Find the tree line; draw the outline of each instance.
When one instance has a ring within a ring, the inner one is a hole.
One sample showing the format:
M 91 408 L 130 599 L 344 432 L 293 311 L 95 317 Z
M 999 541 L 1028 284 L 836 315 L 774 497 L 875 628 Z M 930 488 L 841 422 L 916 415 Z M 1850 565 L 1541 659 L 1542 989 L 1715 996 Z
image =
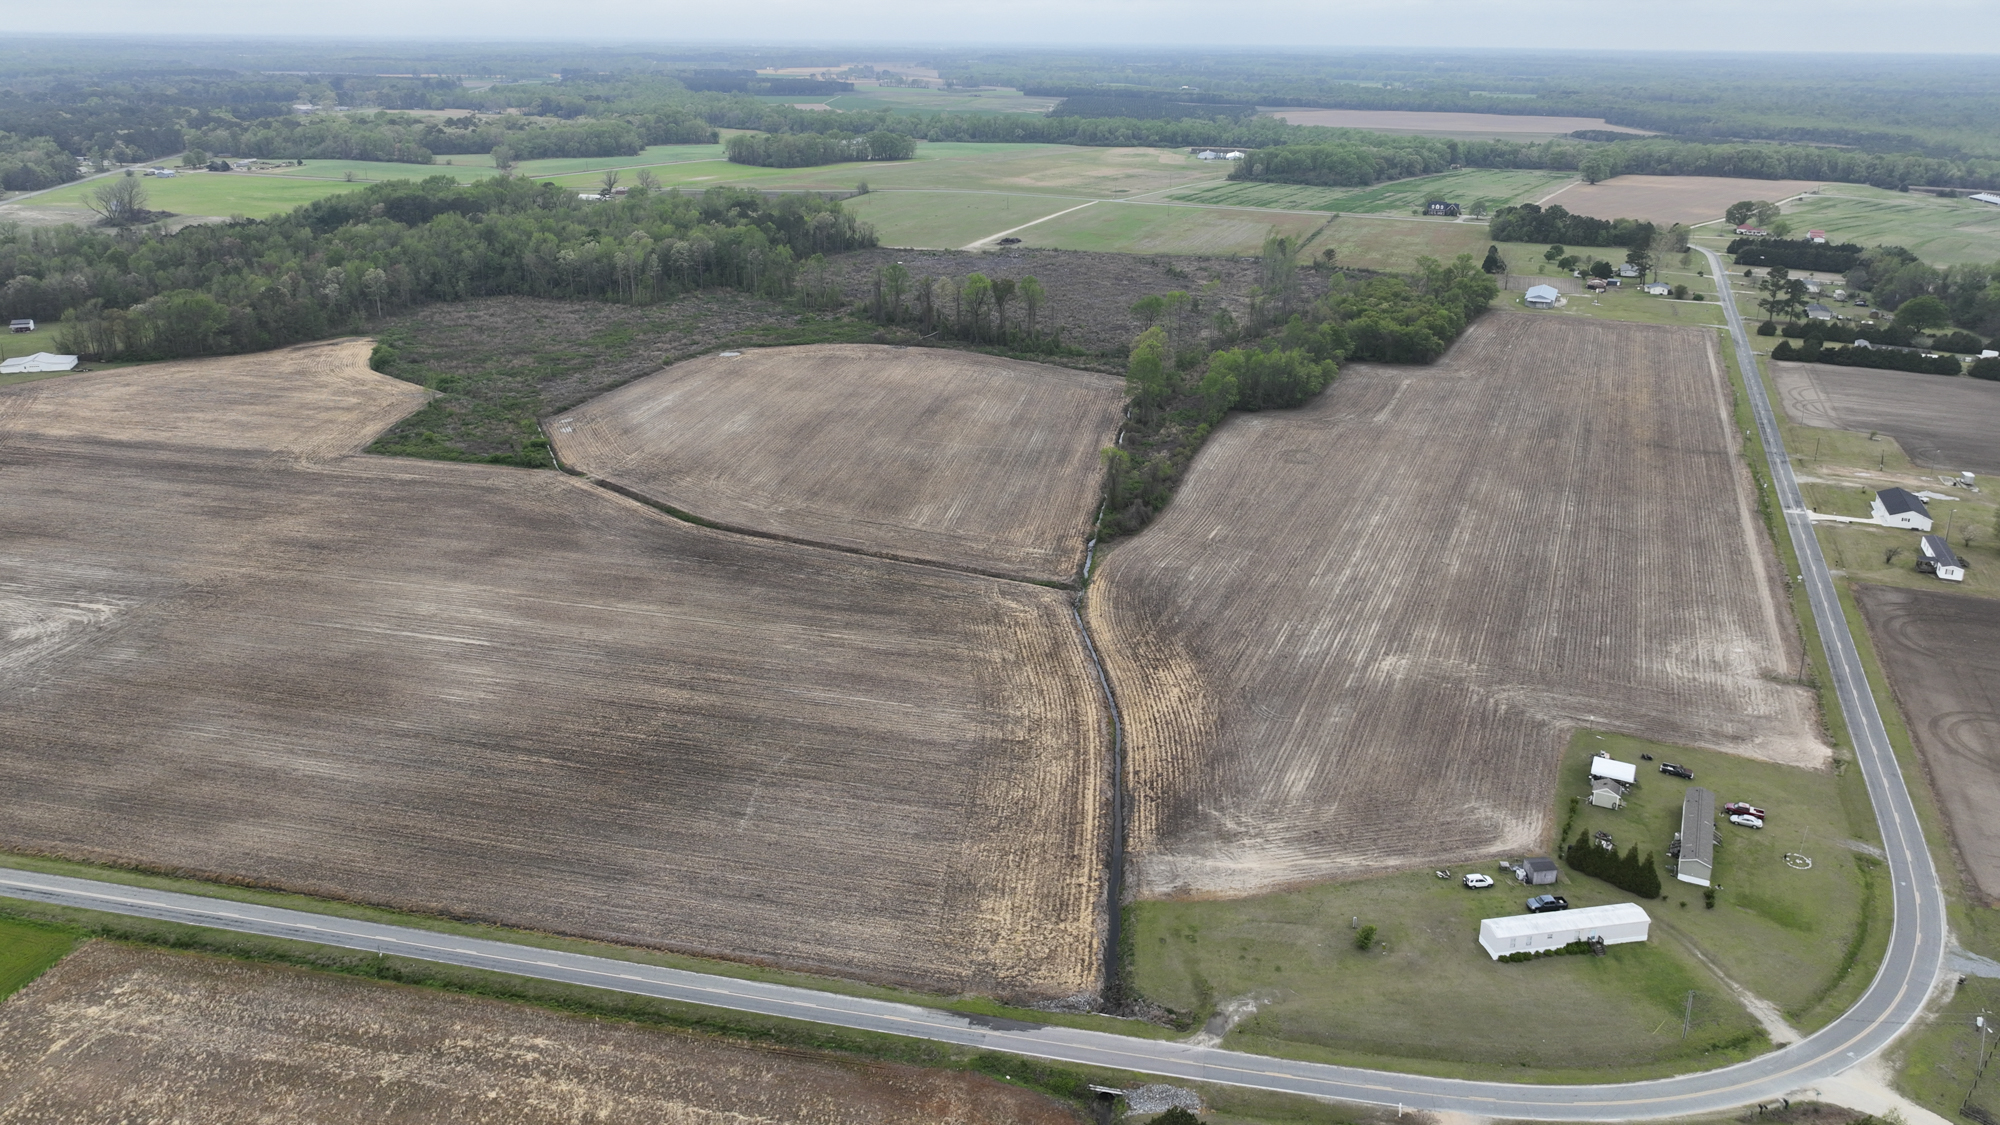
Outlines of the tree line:
M 0 244 L 0 316 L 60 321 L 59 347 L 100 358 L 160 358 L 261 350 L 362 329 L 369 320 L 427 303 L 505 294 L 650 304 L 695 289 L 722 287 L 778 297 L 792 293 L 801 258 L 875 245 L 874 231 L 829 200 L 804 193 L 772 198 L 746 190 L 715 188 L 696 196 L 637 189 L 624 198 L 590 202 L 557 185 L 498 177 L 461 185 L 445 176 L 416 181 L 392 181 L 317 201 L 271 220 L 194 226 L 169 234 L 129 228 L 115 231 L 61 227 L 12 230 Z
M 1613 849 L 1599 846 L 1585 829 L 1566 849 L 1563 860 L 1575 871 L 1601 879 L 1642 899 L 1655 899 L 1661 895 L 1661 882 L 1653 854 L 1641 856 L 1636 843 L 1622 856 Z
M 1128 419 L 1117 446 L 1106 451 L 1107 497 L 1099 534 L 1106 538 L 1138 532 L 1168 504 L 1195 453 L 1228 411 L 1292 408 L 1310 401 L 1336 378 L 1340 363 L 1348 359 L 1396 363 L 1432 363 L 1497 294 L 1497 284 L 1466 254 L 1447 264 L 1423 257 L 1410 276 L 1382 275 L 1356 279 L 1333 272 L 1326 294 L 1314 301 L 1302 296 L 1301 269 L 1332 271 L 1332 259 L 1323 255 L 1317 264 L 1302 262 L 1303 247 L 1293 239 L 1272 235 L 1263 247 L 1261 276 L 1244 321 L 1225 308 L 1206 309 L 1202 295 L 1176 292 L 1141 301 L 1134 311 L 1151 323 L 1134 343 L 1127 370 Z
M 1570 213 L 1559 204 L 1545 209 L 1535 204 L 1521 204 L 1498 208 L 1489 219 L 1489 234 L 1495 241 L 1541 243 L 1628 248 L 1642 251 L 1652 248 L 1660 229 L 1650 222 L 1625 218 L 1607 220 Z
M 881 130 L 859 136 L 838 132 L 803 134 L 740 134 L 729 138 L 725 146 L 730 162 L 755 166 L 778 167 L 806 167 L 853 161 L 881 161 L 908 160 L 914 156 L 915 142 L 909 136 Z
M 1844 273 L 1859 263 L 1865 249 L 1861 245 L 1852 243 L 1828 244 L 1799 239 L 1745 237 L 1731 240 L 1725 252 L 1733 256 L 1734 263 L 1741 266 L 1774 267 L 1836 273 Z

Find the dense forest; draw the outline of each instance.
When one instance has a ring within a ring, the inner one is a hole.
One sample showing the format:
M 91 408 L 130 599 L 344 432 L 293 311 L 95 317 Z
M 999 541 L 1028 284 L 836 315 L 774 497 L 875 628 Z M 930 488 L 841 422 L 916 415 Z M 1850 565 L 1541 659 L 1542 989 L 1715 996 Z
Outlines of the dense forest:
M 863 136 L 853 136 L 845 133 L 736 135 L 729 138 L 726 147 L 729 161 L 747 165 L 773 167 L 808 167 L 842 162 L 908 160 L 915 155 L 915 142 L 908 136 L 879 130 Z
M 768 295 L 789 295 L 801 260 L 875 244 L 873 230 L 818 195 L 794 194 L 771 200 L 756 192 L 717 188 L 696 196 L 638 190 L 618 200 L 586 201 L 555 185 L 496 177 L 462 185 L 444 176 L 417 181 L 391 181 L 321 200 L 276 219 L 190 227 L 169 235 L 62 227 L 12 231 L 0 246 L 0 316 L 61 321 L 61 348 L 102 358 L 157 358 L 260 350 L 360 329 L 367 319 L 429 302 L 506 294 L 650 303 L 700 288 L 723 287 Z

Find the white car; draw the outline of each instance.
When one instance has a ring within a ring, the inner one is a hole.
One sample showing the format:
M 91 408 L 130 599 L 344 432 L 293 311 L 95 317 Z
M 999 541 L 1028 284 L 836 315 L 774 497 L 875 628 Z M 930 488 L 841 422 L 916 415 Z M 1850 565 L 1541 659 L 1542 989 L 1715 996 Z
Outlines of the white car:
M 1493 887 L 1495 882 L 1492 877 L 1478 873 L 1464 875 L 1463 882 L 1467 888 L 1481 889 Z
M 1762 829 L 1764 825 L 1763 819 L 1743 814 L 1736 814 L 1729 817 L 1730 822 L 1739 826 L 1755 829 Z

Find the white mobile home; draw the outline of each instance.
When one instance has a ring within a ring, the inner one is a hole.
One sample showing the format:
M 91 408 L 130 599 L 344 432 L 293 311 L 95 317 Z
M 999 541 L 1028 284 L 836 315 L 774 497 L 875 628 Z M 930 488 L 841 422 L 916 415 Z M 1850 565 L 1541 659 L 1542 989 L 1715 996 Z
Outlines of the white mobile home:
M 1602 940 L 1605 945 L 1647 941 L 1651 918 L 1639 905 L 1624 903 L 1541 914 L 1527 914 L 1485 919 L 1481 922 L 1479 942 L 1494 960 L 1512 953 L 1535 952 L 1559 949 L 1575 941 Z
M 1899 487 L 1892 487 L 1878 491 L 1871 505 L 1872 514 L 1876 522 L 1884 526 L 1905 528 L 1928 532 L 1934 524 L 1923 499 Z
M 1629 786 L 1636 783 L 1637 769 L 1635 764 L 1617 761 L 1606 755 L 1600 755 L 1591 759 L 1589 773 L 1590 778 L 1606 778 Z
M 1933 534 L 1925 534 L 1920 541 L 1921 556 L 1915 566 L 1919 572 L 1931 573 L 1942 580 L 1962 582 L 1965 578 L 1964 564 L 1950 548 L 1944 537 Z
M 1715 837 L 1715 799 L 1712 791 L 1699 787 L 1691 787 L 1684 799 L 1681 829 L 1679 833 L 1676 876 L 1681 881 L 1706 887 L 1712 885 Z

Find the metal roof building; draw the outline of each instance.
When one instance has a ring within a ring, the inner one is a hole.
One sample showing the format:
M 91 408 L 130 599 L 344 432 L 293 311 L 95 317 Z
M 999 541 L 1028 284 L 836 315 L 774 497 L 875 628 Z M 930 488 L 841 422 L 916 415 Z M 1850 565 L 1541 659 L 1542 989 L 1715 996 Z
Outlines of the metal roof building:
M 1933 573 L 1938 578 L 1950 581 L 1964 581 L 1965 573 L 1964 564 L 1950 548 L 1944 537 L 1933 534 L 1924 534 L 1920 541 L 1921 558 L 1916 562 L 1916 569 L 1921 572 Z
M 1923 531 L 1931 530 L 1933 520 L 1923 499 L 1899 486 L 1878 490 L 1871 506 L 1875 521 L 1885 526 L 1908 528 Z
M 1637 768 L 1635 764 L 1616 761 L 1607 755 L 1599 755 L 1590 761 L 1589 776 L 1593 778 L 1606 778 L 1630 785 L 1636 782 Z
M 1494 960 L 1511 953 L 1559 949 L 1573 941 L 1601 939 L 1606 945 L 1646 941 L 1649 935 L 1650 917 L 1638 904 L 1623 903 L 1542 914 L 1527 914 L 1485 919 L 1481 922 L 1479 942 Z
M 1684 798 L 1676 877 L 1681 881 L 1706 887 L 1711 885 L 1714 863 L 1715 827 L 1715 798 L 1713 792 L 1701 787 L 1691 787 Z
M 1556 306 L 1561 298 L 1560 292 L 1552 286 L 1540 284 L 1528 288 L 1524 295 L 1525 302 L 1529 307 L 1542 308 L 1551 308 Z
M 74 370 L 78 362 L 78 357 L 74 355 L 59 355 L 38 352 L 31 355 L 0 361 L 0 374 L 56 372 Z

